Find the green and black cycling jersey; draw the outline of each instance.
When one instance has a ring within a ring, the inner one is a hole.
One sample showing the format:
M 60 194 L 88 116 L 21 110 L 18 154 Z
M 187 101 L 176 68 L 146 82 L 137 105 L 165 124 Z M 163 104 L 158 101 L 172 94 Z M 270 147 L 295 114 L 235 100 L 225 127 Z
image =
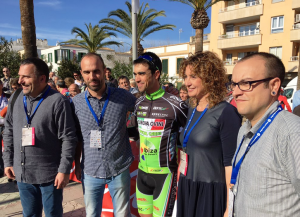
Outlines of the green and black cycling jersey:
M 179 130 L 181 127 L 185 126 L 187 116 L 188 108 L 184 101 L 173 95 L 166 92 L 160 88 L 159 90 L 149 95 L 143 96 L 137 100 L 134 113 L 138 128 L 140 137 L 140 156 L 139 169 L 147 173 L 161 174 L 165 174 L 173 172 L 177 170 L 177 158 L 176 153 Z

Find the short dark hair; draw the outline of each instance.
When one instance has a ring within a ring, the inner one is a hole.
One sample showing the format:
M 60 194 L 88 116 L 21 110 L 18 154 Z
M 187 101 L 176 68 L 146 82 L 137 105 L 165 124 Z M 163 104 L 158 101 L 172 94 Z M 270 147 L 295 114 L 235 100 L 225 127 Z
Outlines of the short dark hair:
M 112 70 L 111 69 L 107 67 L 106 70 L 109 70 L 111 73 Z
M 183 90 L 184 91 L 188 92 L 186 85 L 183 84 L 180 88 L 179 91 Z
M 82 58 L 81 61 L 86 57 L 94 57 L 99 58 L 103 65 L 103 68 L 105 68 L 105 65 L 103 59 L 100 54 L 94 53 L 88 52 L 90 53 L 85 54 Z
M 147 64 L 150 70 L 153 75 L 157 69 L 161 74 L 162 68 L 162 63 L 160 59 L 155 53 L 149 52 L 145 52 L 139 57 L 137 58 L 139 59 L 134 60 L 133 64 Z
M 77 74 L 79 75 L 82 74 L 78 71 L 74 71 L 73 74 Z
M 21 62 L 21 67 L 22 65 L 26 65 L 33 64 L 35 67 L 35 72 L 36 76 L 40 76 L 45 75 L 46 79 L 46 83 L 48 82 L 49 78 L 49 70 L 48 66 L 44 61 L 39 58 L 33 57 L 31 57 L 26 59 Z
M 240 62 L 242 62 L 255 57 L 260 57 L 265 60 L 265 67 L 267 71 L 267 77 L 278 77 L 280 80 L 282 85 L 285 75 L 285 67 L 281 60 L 276 56 L 272 54 L 264 52 L 256 52 L 258 53 L 253 53 L 246 56 L 239 61 Z
M 60 88 L 67 88 L 67 87 L 64 80 L 58 80 L 56 83 L 56 85 Z
M 127 79 L 128 83 L 129 82 L 129 78 L 126 76 L 123 75 L 119 77 L 118 80 L 118 84 L 120 80 L 123 79 Z
M 47 83 L 49 84 L 50 83 L 55 86 L 55 84 L 53 80 L 49 79 Z

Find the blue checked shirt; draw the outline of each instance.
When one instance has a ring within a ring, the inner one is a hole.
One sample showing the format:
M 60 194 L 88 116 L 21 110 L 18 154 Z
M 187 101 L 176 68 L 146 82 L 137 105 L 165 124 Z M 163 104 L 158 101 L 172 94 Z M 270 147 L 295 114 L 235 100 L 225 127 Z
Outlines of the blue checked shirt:
M 100 124 L 100 128 L 102 131 L 102 148 L 90 148 L 90 138 L 91 130 L 98 130 L 99 128 L 86 102 L 85 97 L 86 91 L 74 97 L 73 101 L 75 109 L 75 113 L 79 122 L 83 141 L 83 146 L 81 166 L 85 174 L 95 177 L 102 178 L 107 178 L 118 175 L 127 169 L 131 164 L 134 158 L 132 153 L 126 126 L 126 117 L 127 111 L 132 110 L 134 107 L 136 99 L 131 93 L 123 89 L 110 87 L 111 91 L 109 101 L 103 119 Z M 99 120 L 108 92 L 107 87 L 105 92 L 100 100 L 90 95 L 89 92 L 87 94 L 89 101 Z

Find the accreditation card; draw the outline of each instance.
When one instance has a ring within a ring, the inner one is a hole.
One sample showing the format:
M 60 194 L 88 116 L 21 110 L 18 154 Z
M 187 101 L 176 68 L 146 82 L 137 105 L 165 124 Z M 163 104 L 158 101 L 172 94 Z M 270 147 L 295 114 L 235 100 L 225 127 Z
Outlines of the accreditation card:
M 35 128 L 33 127 L 25 127 L 23 128 L 22 129 L 22 146 L 34 146 L 35 144 Z
M 181 173 L 186 176 L 187 174 L 188 160 L 188 156 L 184 151 L 180 150 L 180 160 L 179 169 L 180 173 Z
M 101 132 L 103 131 L 97 130 L 91 130 L 90 139 L 90 147 L 93 148 L 102 148 L 102 140 L 101 140 L 102 138 L 101 137 L 102 133 Z

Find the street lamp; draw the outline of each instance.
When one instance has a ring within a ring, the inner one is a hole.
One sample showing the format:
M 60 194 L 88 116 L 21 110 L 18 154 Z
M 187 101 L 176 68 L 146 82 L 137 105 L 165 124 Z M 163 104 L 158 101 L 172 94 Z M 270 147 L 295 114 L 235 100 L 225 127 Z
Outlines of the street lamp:
M 136 58 L 137 60 L 137 14 L 139 11 L 139 0 L 132 0 L 132 60 L 133 62 Z

